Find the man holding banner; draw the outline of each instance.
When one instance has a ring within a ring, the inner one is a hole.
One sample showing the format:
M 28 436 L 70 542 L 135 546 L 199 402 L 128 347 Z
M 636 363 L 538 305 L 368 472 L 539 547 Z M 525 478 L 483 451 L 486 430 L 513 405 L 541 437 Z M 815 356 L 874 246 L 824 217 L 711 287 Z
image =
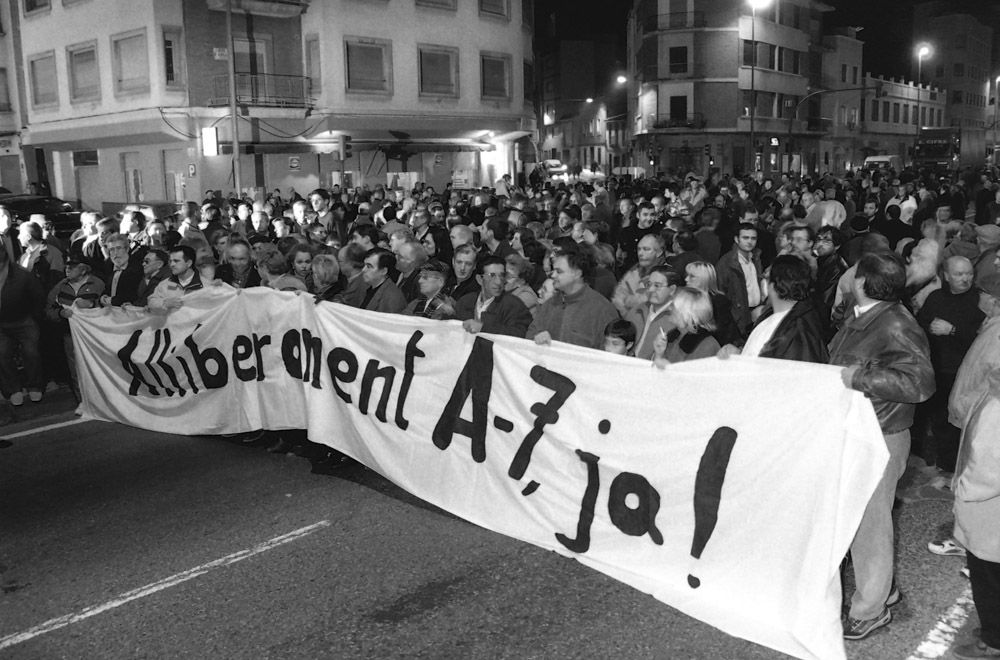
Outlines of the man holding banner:
M 831 342 L 830 364 L 843 366 L 842 379 L 846 386 L 864 393 L 872 402 L 890 455 L 889 462 L 868 504 L 850 550 L 854 567 L 856 587 L 844 625 L 844 639 L 860 640 L 892 621 L 889 607 L 900 601 L 900 592 L 894 585 L 893 554 L 894 550 L 892 510 L 897 482 L 906 468 L 915 404 L 925 401 L 934 393 L 935 382 L 927 338 L 911 314 L 899 301 L 906 282 L 905 264 L 894 253 L 875 253 L 864 256 L 858 263 L 852 286 L 856 301 L 853 314 Z

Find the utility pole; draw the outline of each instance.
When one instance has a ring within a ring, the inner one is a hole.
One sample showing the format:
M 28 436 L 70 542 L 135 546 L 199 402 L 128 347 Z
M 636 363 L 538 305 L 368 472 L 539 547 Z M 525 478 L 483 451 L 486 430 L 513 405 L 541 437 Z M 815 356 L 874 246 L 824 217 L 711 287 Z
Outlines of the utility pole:
M 230 105 L 232 157 L 232 167 L 236 197 L 242 197 L 242 178 L 240 158 L 240 144 L 239 139 L 236 90 L 235 59 L 235 53 L 232 23 L 232 0 L 227 0 L 226 9 L 226 25 L 227 45 L 229 54 L 228 61 L 228 70 Z

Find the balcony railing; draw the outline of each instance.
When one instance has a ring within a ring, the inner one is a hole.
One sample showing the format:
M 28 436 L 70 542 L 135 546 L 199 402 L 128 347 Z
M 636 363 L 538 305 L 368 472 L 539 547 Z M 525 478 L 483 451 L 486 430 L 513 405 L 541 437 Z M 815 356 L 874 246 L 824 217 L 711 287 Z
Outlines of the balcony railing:
M 640 22 L 642 34 L 646 35 L 652 32 L 691 28 L 706 27 L 705 13 L 701 11 L 689 11 L 650 15 L 642 18 Z
M 696 113 L 680 117 L 662 117 L 653 122 L 652 128 L 660 130 L 667 129 L 704 129 L 706 122 L 702 114 Z
M 311 81 L 310 77 L 287 75 L 236 73 L 236 102 L 241 105 L 275 107 L 310 108 L 314 106 L 315 100 L 311 95 Z M 213 96 L 208 105 L 219 106 L 230 104 L 229 80 L 227 75 L 214 76 Z

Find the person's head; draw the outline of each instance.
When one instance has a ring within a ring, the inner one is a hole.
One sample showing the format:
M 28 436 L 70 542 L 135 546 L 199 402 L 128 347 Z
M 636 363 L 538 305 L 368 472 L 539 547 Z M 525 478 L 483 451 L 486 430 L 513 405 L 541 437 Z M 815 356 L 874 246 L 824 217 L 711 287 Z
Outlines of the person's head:
M 168 263 L 171 274 L 176 277 L 181 277 L 186 275 L 193 269 L 196 259 L 196 254 L 195 249 L 187 245 L 178 245 L 170 250 Z
M 286 256 L 281 253 L 279 249 L 267 254 L 262 261 L 258 261 L 258 270 L 262 276 L 262 280 L 266 283 L 279 276 L 287 274 L 291 268 Z
M 509 254 L 505 259 L 506 264 L 507 284 L 507 288 L 509 289 L 519 285 L 525 283 L 534 271 L 534 265 L 527 259 L 518 254 Z
M 307 245 L 299 244 L 287 252 L 287 258 L 292 273 L 297 277 L 304 280 L 312 271 L 312 263 L 314 256 L 313 250 Z
M 450 235 L 450 240 L 454 249 L 457 249 L 460 245 L 472 244 L 474 240 L 474 233 L 470 227 L 466 225 L 459 224 L 452 227 L 449 233 Z
M 658 234 L 647 234 L 640 239 L 637 245 L 637 254 L 639 267 L 644 269 L 649 268 L 660 262 L 664 254 L 665 248 L 663 238 Z
M 435 225 L 431 225 L 420 240 L 428 257 L 447 263 L 451 261 L 453 250 L 448 232 L 443 226 Z
M 396 266 L 398 271 L 403 274 L 408 275 L 417 270 L 427 261 L 428 256 L 422 244 L 415 240 L 411 239 L 399 245 L 396 251 Z
M 673 244 L 674 251 L 677 253 L 690 252 L 696 251 L 698 247 L 698 243 L 697 239 L 691 231 L 683 230 L 678 232 L 674 235 Z
M 256 232 L 261 233 L 267 233 L 269 226 L 269 218 L 265 212 L 261 211 L 255 211 L 251 213 L 251 229 Z
M 66 258 L 64 266 L 65 277 L 75 284 L 82 282 L 90 275 L 91 269 L 90 265 L 79 255 L 75 254 L 71 254 Z M 0 249 L 0 252 L 4 252 L 3 261 L 6 262 L 7 257 L 6 250 Z
M 381 248 L 377 248 L 368 252 L 365 257 L 362 272 L 362 276 L 365 282 L 370 286 L 377 286 L 386 278 L 390 270 L 394 268 L 397 260 L 391 251 Z
M 550 277 L 553 281 L 555 290 L 559 291 L 564 294 L 572 294 L 577 292 L 586 285 L 586 279 L 592 271 L 593 265 L 589 252 L 577 250 L 561 250 L 554 256 Z
M 429 299 L 440 293 L 444 286 L 447 278 L 448 266 L 442 261 L 435 259 L 430 259 L 421 266 L 418 278 L 418 287 L 421 295 Z
M 146 278 L 151 277 L 161 270 L 168 263 L 169 259 L 168 255 L 162 250 L 158 248 L 152 248 L 143 256 L 142 263 L 143 273 Z
M 814 193 L 806 191 L 808 192 L 803 193 L 800 201 L 803 206 L 808 210 L 816 201 L 816 197 Z
M 473 275 L 476 269 L 477 253 L 474 247 L 470 244 L 466 244 L 458 247 L 455 251 L 452 265 L 457 282 L 463 282 Z
M 671 316 L 677 328 L 683 333 L 694 333 L 702 329 L 710 332 L 716 329 L 713 309 L 709 295 L 702 290 L 690 287 L 680 287 L 675 292 L 671 302 L 672 311 Z
M 288 221 L 283 217 L 278 217 L 271 221 L 272 232 L 275 239 L 281 239 L 291 235 L 291 227 Z
M 719 292 L 718 286 L 717 273 L 715 267 L 710 263 L 703 261 L 695 261 L 687 265 L 685 271 L 685 285 L 691 287 L 699 289 L 711 293 Z
M 337 254 L 338 262 L 342 273 L 347 277 L 352 277 L 358 274 L 362 271 L 364 264 L 364 260 L 367 253 L 361 246 L 350 242 L 348 245 L 341 247 Z
M 321 290 L 333 284 L 338 280 L 340 273 L 340 269 L 337 257 L 327 254 L 320 254 L 313 257 L 311 264 L 311 269 L 314 285 L 317 290 Z
M 780 255 L 775 258 L 770 267 L 767 276 L 769 295 L 775 295 L 779 300 L 788 301 L 799 301 L 806 300 L 810 294 L 812 283 L 812 274 L 810 265 L 803 259 L 794 255 Z
M 430 213 L 426 210 L 422 209 L 418 209 L 412 215 L 410 223 L 414 231 L 418 231 L 430 223 Z
M 741 223 L 738 227 L 737 235 L 734 240 L 736 245 L 740 252 L 748 255 L 756 249 L 758 237 L 758 233 L 757 229 L 753 224 L 747 223 Z
M 226 261 L 235 273 L 240 274 L 244 273 L 249 270 L 251 263 L 251 249 L 249 244 L 241 238 L 230 241 L 227 246 L 226 257 Z
M 609 323 L 605 328 L 604 333 L 604 342 L 603 351 L 619 355 L 627 355 L 634 345 L 636 338 L 636 329 L 633 323 L 623 319 L 619 319 Z
M 413 231 L 406 227 L 405 227 L 396 230 L 391 233 L 389 237 L 389 248 L 394 254 L 398 254 L 399 247 L 403 244 L 414 239 Z
M 127 236 L 122 234 L 113 234 L 106 239 L 105 246 L 109 258 L 116 269 L 123 269 L 127 267 L 129 262 L 129 240 Z
M 670 301 L 679 287 L 683 286 L 684 282 L 682 277 L 666 265 L 654 266 L 643 282 L 645 288 L 648 303 L 654 307 L 660 307 Z
M 508 236 L 509 224 L 506 220 L 495 217 L 484 223 L 484 240 L 488 240 L 502 241 L 506 240 Z
M 974 281 L 975 273 L 973 264 L 968 258 L 961 256 L 951 256 L 945 262 L 943 266 L 943 277 L 949 288 L 953 294 L 961 294 L 967 292 L 972 288 Z
M 477 268 L 477 280 L 482 288 L 483 296 L 488 299 L 498 296 L 504 291 L 506 282 L 506 273 L 507 267 L 506 263 L 501 257 L 489 256 L 481 260 Z
M 652 203 L 648 202 L 642 202 L 638 207 L 637 220 L 639 227 L 648 227 L 654 223 L 657 215 L 656 209 Z
M 133 234 L 140 231 L 143 227 L 145 223 L 145 217 L 140 211 L 124 211 L 119 226 L 120 233 L 127 235 Z
M 201 280 L 206 283 L 213 281 L 215 279 L 216 269 L 216 262 L 210 257 L 206 255 L 198 257 L 196 265 Z
M 852 288 L 858 301 L 862 303 L 881 301 L 895 302 L 899 300 L 906 283 L 905 265 L 900 256 L 888 251 L 881 251 L 863 255 L 858 262 Z
M 803 226 L 794 226 L 791 228 L 790 241 L 792 248 L 798 253 L 803 254 L 807 254 L 811 253 L 816 241 L 815 233 L 811 226 L 807 225 Z
M 119 224 L 114 218 L 104 218 L 98 222 L 97 227 L 98 243 L 103 249 L 106 245 L 107 239 L 111 236 L 118 233 Z
M 243 201 L 238 204 L 236 211 L 236 215 L 239 220 L 246 222 L 250 217 L 253 211 L 252 206 L 249 202 Z
M 312 191 L 309 195 L 309 201 L 314 211 L 320 215 L 324 215 L 330 207 L 330 195 L 325 189 L 319 188 Z
M 817 256 L 822 257 L 826 257 L 835 253 L 838 248 L 844 243 L 844 234 L 837 228 L 829 225 L 821 227 L 817 234 L 814 250 Z
M 163 245 L 164 237 L 167 231 L 166 225 L 162 221 L 154 220 L 146 225 L 147 244 L 154 246 L 159 246 Z
M 581 219 L 581 215 L 580 208 L 573 204 L 571 204 L 560 210 L 558 217 L 558 226 L 561 232 L 569 232 L 572 228 L 573 225 Z
M 42 229 L 40 224 L 32 221 L 28 221 L 21 224 L 18 229 L 18 236 L 20 244 L 26 247 L 30 244 L 37 244 L 42 242 Z

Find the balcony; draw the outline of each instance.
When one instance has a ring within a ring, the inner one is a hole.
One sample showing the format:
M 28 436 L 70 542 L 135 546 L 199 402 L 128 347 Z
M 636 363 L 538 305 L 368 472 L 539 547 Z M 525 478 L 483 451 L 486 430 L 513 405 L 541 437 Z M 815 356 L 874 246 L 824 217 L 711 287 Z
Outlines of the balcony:
M 701 11 L 691 11 L 649 15 L 642 18 L 640 22 L 640 27 L 643 37 L 653 32 L 706 27 L 705 13 Z
M 702 114 L 696 113 L 680 117 L 663 117 L 652 123 L 652 128 L 656 130 L 699 130 L 705 128 L 706 122 Z
M 300 15 L 307 9 L 309 4 L 308 0 L 232 0 L 232 11 L 253 14 L 258 16 L 276 18 L 293 18 Z M 227 11 L 227 0 L 207 0 L 208 9 L 216 11 Z
M 268 107 L 297 108 L 313 108 L 316 100 L 311 96 L 311 78 L 302 76 L 236 73 L 236 103 L 240 105 Z M 229 83 L 228 75 L 220 75 L 213 78 L 213 95 L 209 102 L 209 106 L 224 106 L 230 104 Z

